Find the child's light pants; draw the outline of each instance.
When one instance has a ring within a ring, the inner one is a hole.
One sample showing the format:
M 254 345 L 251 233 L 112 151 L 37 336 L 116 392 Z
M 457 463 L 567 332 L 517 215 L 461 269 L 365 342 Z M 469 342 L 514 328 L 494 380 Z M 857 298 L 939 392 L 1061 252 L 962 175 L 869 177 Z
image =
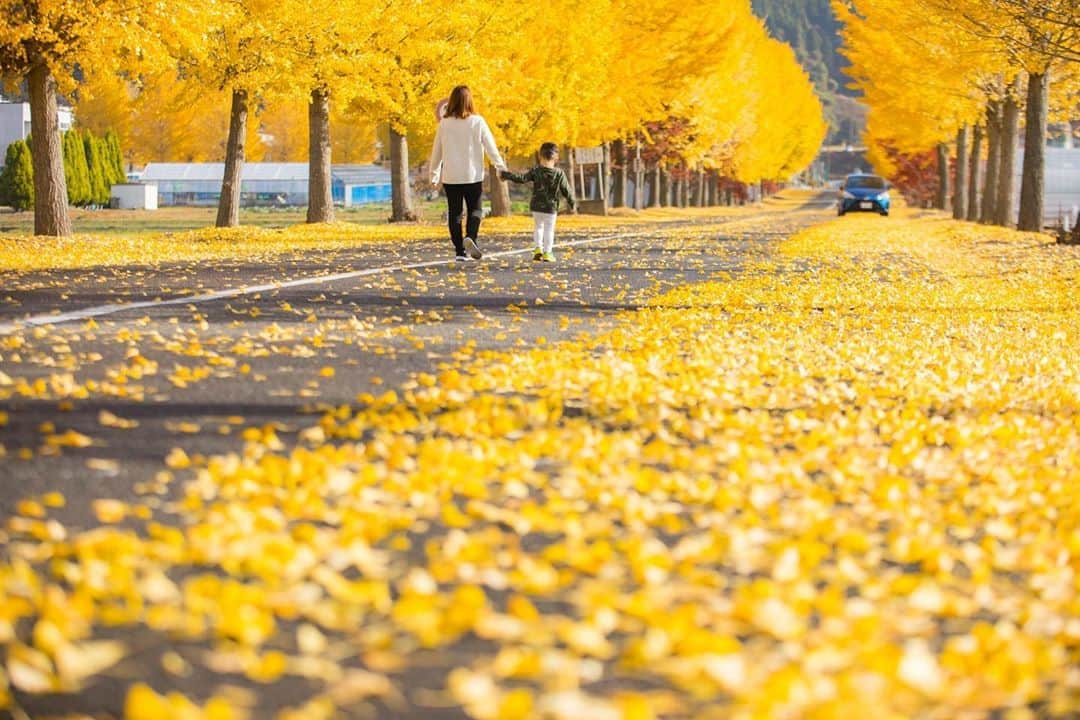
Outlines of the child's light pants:
M 534 235 L 535 247 L 546 253 L 550 253 L 553 249 L 555 230 L 557 215 L 553 213 L 532 212 L 534 223 Z

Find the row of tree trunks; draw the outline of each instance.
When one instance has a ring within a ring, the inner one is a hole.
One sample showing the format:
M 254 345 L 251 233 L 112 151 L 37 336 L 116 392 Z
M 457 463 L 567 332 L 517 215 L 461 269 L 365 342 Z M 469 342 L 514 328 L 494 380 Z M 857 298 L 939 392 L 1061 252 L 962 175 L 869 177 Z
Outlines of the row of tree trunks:
M 734 195 L 730 187 L 724 187 L 720 173 L 714 170 L 695 170 L 691 172 L 684 165 L 681 172 L 675 178 L 670 175 L 662 161 L 653 166 L 649 174 L 652 179 L 647 197 L 642 202 L 653 208 L 666 207 L 711 207 L 734 204 Z M 758 185 L 760 195 L 764 196 L 764 183 Z
M 977 189 L 984 130 L 977 124 L 968 158 L 968 127 L 958 131 L 956 172 L 952 200 L 954 218 L 1010 225 L 1015 202 L 1014 175 L 1019 127 L 1020 106 L 1016 97 L 1022 87 L 1018 77 L 1003 101 L 991 101 L 986 112 L 987 165 L 981 200 Z M 38 67 L 28 77 L 32 113 L 33 153 L 35 193 L 35 234 L 64 235 L 71 234 L 56 108 L 56 82 L 46 68 Z M 1031 74 L 1028 85 L 1025 152 L 1020 208 L 1020 230 L 1039 230 L 1042 223 L 1049 73 Z M 329 93 L 313 89 L 309 109 L 309 150 L 310 154 L 308 222 L 332 222 L 334 217 L 330 165 Z M 223 182 L 216 223 L 220 227 L 239 225 L 240 194 L 248 111 L 248 94 L 239 88 L 233 92 Z M 660 162 L 655 167 L 650 206 L 674 205 L 679 207 L 717 205 L 720 200 L 719 177 L 700 169 L 693 170 L 693 186 L 686 166 L 673 184 Z M 409 160 L 406 137 L 390 128 L 390 143 L 392 195 L 392 221 L 415 220 L 416 216 L 408 181 Z M 614 178 L 611 201 L 614 207 L 625 207 L 630 200 L 628 183 L 630 158 L 625 141 L 613 142 Z M 509 189 L 493 169 L 488 176 L 493 215 L 502 216 L 510 214 Z M 947 209 L 950 183 L 948 146 L 938 146 L 939 188 L 936 207 Z M 635 165 L 633 206 L 645 206 L 645 172 L 639 159 Z M 575 181 L 573 156 L 568 147 L 569 175 L 572 188 Z M 636 152 L 640 158 L 640 144 L 635 144 Z
M 26 75 L 31 111 L 32 162 L 34 171 L 34 231 L 36 235 L 66 236 L 71 234 L 72 228 L 68 211 L 68 196 L 64 169 L 58 113 L 56 80 L 44 63 L 39 63 Z M 309 109 L 309 150 L 310 154 L 308 222 L 332 222 L 334 212 L 332 194 L 329 115 L 329 92 L 313 89 Z M 244 161 L 249 99 L 246 90 L 236 88 L 232 93 L 224 173 L 215 224 L 219 227 L 238 226 L 241 182 Z M 399 149 L 404 151 L 403 161 L 395 166 L 404 168 L 407 180 L 407 151 L 402 137 Z M 395 193 L 395 197 L 408 197 L 406 193 Z M 395 215 L 400 213 L 395 203 Z
M 1019 140 L 1021 107 L 1018 96 L 1022 89 L 1022 78 L 1017 77 L 1006 90 L 1002 99 L 991 100 L 986 107 L 985 127 L 981 124 L 959 129 L 956 139 L 956 160 L 952 200 L 953 218 L 1011 227 L 1016 216 L 1013 211 L 1017 206 L 1015 173 Z M 1043 223 L 1045 180 L 1045 147 L 1048 119 L 1049 73 L 1029 73 L 1024 117 L 1025 133 L 1017 228 L 1027 231 L 1040 231 Z M 944 170 L 948 162 L 948 153 L 943 144 L 938 146 L 939 190 L 934 204 L 942 210 L 950 175 Z M 984 139 L 986 143 L 986 165 L 979 191 Z
M 646 169 L 641 160 L 641 141 L 636 139 L 633 145 L 633 157 L 631 157 L 630 144 L 626 141 L 621 139 L 612 142 L 611 147 L 612 175 L 610 207 L 619 208 L 632 207 L 640 209 L 653 201 L 646 195 Z M 633 193 L 630 189 L 631 176 L 633 180 Z

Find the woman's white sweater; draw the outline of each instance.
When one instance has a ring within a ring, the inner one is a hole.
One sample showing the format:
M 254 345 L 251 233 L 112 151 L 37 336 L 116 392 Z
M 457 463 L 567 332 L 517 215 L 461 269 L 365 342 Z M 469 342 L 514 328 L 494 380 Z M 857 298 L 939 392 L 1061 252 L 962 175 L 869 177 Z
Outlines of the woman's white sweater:
M 446 117 L 439 123 L 429 163 L 432 184 L 465 184 L 481 182 L 485 179 L 484 152 L 499 171 L 506 170 L 506 165 L 501 156 L 489 127 L 481 116 L 474 114 L 466 118 Z

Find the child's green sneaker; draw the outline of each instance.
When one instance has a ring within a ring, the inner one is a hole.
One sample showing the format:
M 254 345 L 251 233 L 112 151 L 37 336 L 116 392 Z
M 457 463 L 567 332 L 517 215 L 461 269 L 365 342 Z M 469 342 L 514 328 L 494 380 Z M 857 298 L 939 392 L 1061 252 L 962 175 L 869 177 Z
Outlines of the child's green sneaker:
M 551 252 L 547 252 L 542 254 L 542 260 L 545 262 L 555 262 L 555 255 Z
M 540 261 L 544 259 L 544 254 L 542 250 L 538 248 L 534 250 L 533 257 L 533 261 Z

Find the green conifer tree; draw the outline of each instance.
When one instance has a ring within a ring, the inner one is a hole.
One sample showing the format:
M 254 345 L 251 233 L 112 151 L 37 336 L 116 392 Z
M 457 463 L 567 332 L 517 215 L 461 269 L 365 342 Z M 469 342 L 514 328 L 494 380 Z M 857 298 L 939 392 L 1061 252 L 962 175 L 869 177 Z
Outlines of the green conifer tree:
M 110 183 L 114 184 L 126 182 L 127 178 L 126 172 L 124 168 L 123 155 L 118 135 L 115 131 L 110 129 L 106 133 L 104 137 L 108 151 L 108 164 L 111 172 Z
M 69 205 L 82 205 L 76 178 L 75 176 L 77 171 L 72 155 L 72 139 L 77 131 L 73 130 L 68 130 L 63 135 L 61 146 L 66 188 L 67 188 L 68 200 Z
M 110 186 L 106 178 L 100 140 L 94 136 L 92 132 L 88 131 L 83 138 L 85 157 L 89 172 L 90 203 L 101 206 L 107 206 L 109 202 Z
M 13 207 L 17 210 L 26 210 L 32 208 L 34 204 L 33 171 L 32 160 L 29 146 L 25 141 L 19 140 L 9 145 L 6 152 L 5 165 L 4 169 L 0 176 L 0 202 Z
M 78 206 L 83 206 L 91 203 L 91 193 L 89 172 L 86 161 L 81 134 L 73 128 L 64 134 L 62 145 L 62 150 L 69 203 Z

